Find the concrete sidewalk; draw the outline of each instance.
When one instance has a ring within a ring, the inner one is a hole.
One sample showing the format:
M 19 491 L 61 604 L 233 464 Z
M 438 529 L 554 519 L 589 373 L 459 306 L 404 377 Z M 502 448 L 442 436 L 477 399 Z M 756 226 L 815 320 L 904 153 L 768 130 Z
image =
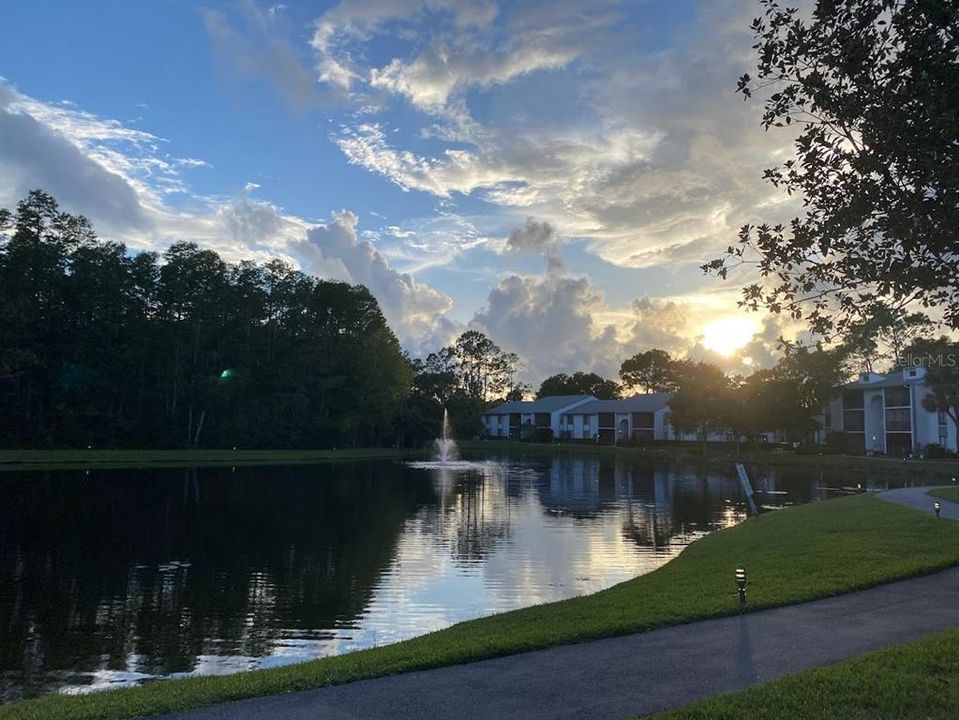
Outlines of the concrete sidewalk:
M 811 667 L 832 663 L 892 644 L 916 639 L 959 626 L 959 567 L 938 573 L 808 603 L 472 663 L 357 682 L 334 687 L 226 703 L 163 717 L 167 720 L 302 720 L 362 718 L 433 719 L 438 718 L 608 718 L 612 720 L 655 712 L 743 688 Z M 932 511 L 932 499 L 925 496 L 926 487 L 885 493 L 887 500 Z M 959 520 L 959 506 L 943 501 L 943 514 Z

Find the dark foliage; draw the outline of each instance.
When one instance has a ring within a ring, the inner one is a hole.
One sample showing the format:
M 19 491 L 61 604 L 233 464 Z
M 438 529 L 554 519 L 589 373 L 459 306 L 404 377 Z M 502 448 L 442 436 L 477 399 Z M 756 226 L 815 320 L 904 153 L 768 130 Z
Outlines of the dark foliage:
M 746 99 L 761 88 L 766 94 L 763 127 L 796 126 L 795 157 L 766 172 L 766 178 L 775 186 L 803 198 L 803 215 L 786 224 L 745 225 L 725 256 L 703 267 L 724 277 L 736 264 L 755 263 L 763 280 L 744 288 L 744 305 L 807 318 L 813 330 L 828 336 L 843 333 L 852 322 L 875 315 L 875 309 L 901 308 L 912 303 L 941 310 L 948 325 L 959 328 L 959 235 L 955 232 L 959 224 L 959 5 L 953 0 L 818 0 L 810 18 L 773 0 L 762 0 L 763 14 L 751 25 L 757 39 L 758 74 L 740 78 L 739 89 Z
M 563 373 L 548 377 L 541 384 L 536 396 L 538 398 L 565 395 L 592 395 L 599 399 L 612 399 L 620 397 L 620 386 L 615 380 L 606 379 L 595 373 L 578 371 L 570 375 Z
M 375 300 L 364 287 L 311 278 L 282 262 L 228 264 L 212 251 L 184 242 L 172 245 L 161 258 L 152 253 L 130 254 L 122 244 L 97 239 L 87 219 L 62 212 L 51 195 L 35 190 L 13 212 L 0 213 L 0 437 L 5 445 L 216 447 L 317 447 L 394 442 L 394 421 L 411 386 L 411 369 Z

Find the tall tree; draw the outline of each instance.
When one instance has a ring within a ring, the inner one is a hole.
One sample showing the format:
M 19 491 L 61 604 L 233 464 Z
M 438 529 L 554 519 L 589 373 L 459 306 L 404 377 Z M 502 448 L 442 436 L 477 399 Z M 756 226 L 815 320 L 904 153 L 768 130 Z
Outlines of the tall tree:
M 730 381 L 720 368 L 708 363 L 687 364 L 678 378 L 678 387 L 669 400 L 669 421 L 672 426 L 683 432 L 696 432 L 702 441 L 704 451 L 707 437 L 711 433 L 728 429 L 727 402 L 730 386 Z
M 909 364 L 921 365 L 925 367 L 925 382 L 927 393 L 922 400 L 924 408 L 932 412 L 940 412 L 950 419 L 959 438 L 959 344 L 947 337 L 943 336 L 937 339 L 920 339 L 912 343 L 904 354 Z
M 161 258 L 151 253 L 131 254 L 122 244 L 100 241 L 85 218 L 62 212 L 51 195 L 34 190 L 13 211 L 0 211 L 0 441 L 16 445 L 255 446 L 323 446 L 391 441 L 399 437 L 395 423 L 412 383 L 412 370 L 372 295 L 363 287 L 314 279 L 281 262 L 226 264 L 216 253 L 191 243 L 174 243 Z
M 662 393 L 675 391 L 678 369 L 676 363 L 667 352 L 659 349 L 652 349 L 637 354 L 623 361 L 619 373 L 624 385 L 628 387 L 640 387 L 646 393 Z
M 748 99 L 760 87 L 767 93 L 762 122 L 764 128 L 796 126 L 795 156 L 764 174 L 773 185 L 802 198 L 804 213 L 787 224 L 745 225 L 725 256 L 703 266 L 725 278 L 729 269 L 743 263 L 755 264 L 764 280 L 744 287 L 743 304 L 807 318 L 812 330 L 825 335 L 840 334 L 878 301 L 898 309 L 913 303 L 942 310 L 947 325 L 959 328 L 959 273 L 954 272 L 959 254 L 959 119 L 959 17 L 954 0 L 817 0 L 810 16 L 771 0 L 761 0 L 763 14 L 752 23 L 758 57 L 757 76 L 743 75 L 737 89 Z
M 595 373 L 578 371 L 570 375 L 562 373 L 548 377 L 544 379 L 536 395 L 537 398 L 561 395 L 592 395 L 599 399 L 611 399 L 620 397 L 620 387 L 616 381 L 603 378 Z

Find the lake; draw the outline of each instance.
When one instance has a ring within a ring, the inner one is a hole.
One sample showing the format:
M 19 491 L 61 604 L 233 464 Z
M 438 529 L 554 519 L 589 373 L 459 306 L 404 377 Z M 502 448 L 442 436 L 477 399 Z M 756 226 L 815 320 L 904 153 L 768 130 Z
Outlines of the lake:
M 377 461 L 282 467 L 0 473 L 0 699 L 6 701 L 58 692 L 79 692 L 189 674 L 220 674 L 279 665 L 398 641 L 475 617 L 593 592 L 659 567 L 704 533 L 741 522 L 747 513 L 733 467 L 723 472 L 665 460 L 523 457 L 514 455 L 479 458 L 462 469 L 448 470 Z M 750 468 L 760 505 L 773 508 L 886 485 L 865 474 Z

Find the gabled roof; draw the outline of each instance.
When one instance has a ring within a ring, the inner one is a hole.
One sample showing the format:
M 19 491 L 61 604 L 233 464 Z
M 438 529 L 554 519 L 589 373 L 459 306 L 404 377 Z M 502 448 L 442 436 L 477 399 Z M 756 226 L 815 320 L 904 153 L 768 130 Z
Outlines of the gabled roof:
M 922 377 L 906 378 L 902 371 L 894 371 L 878 378 L 864 381 L 862 380 L 843 385 L 844 389 L 853 390 L 863 390 L 896 387 L 903 387 L 909 385 L 917 384 L 922 382 Z
M 484 411 L 482 415 L 494 415 L 516 413 L 548 413 L 555 412 L 581 401 L 588 400 L 596 400 L 591 395 L 564 395 L 562 396 L 550 396 L 532 401 L 514 401 L 497 406 Z
M 652 393 L 648 394 L 638 394 L 624 399 L 602 400 L 595 400 L 572 409 L 569 414 L 621 413 L 642 412 L 655 412 L 666 407 L 668 403 L 669 395 L 665 393 Z

